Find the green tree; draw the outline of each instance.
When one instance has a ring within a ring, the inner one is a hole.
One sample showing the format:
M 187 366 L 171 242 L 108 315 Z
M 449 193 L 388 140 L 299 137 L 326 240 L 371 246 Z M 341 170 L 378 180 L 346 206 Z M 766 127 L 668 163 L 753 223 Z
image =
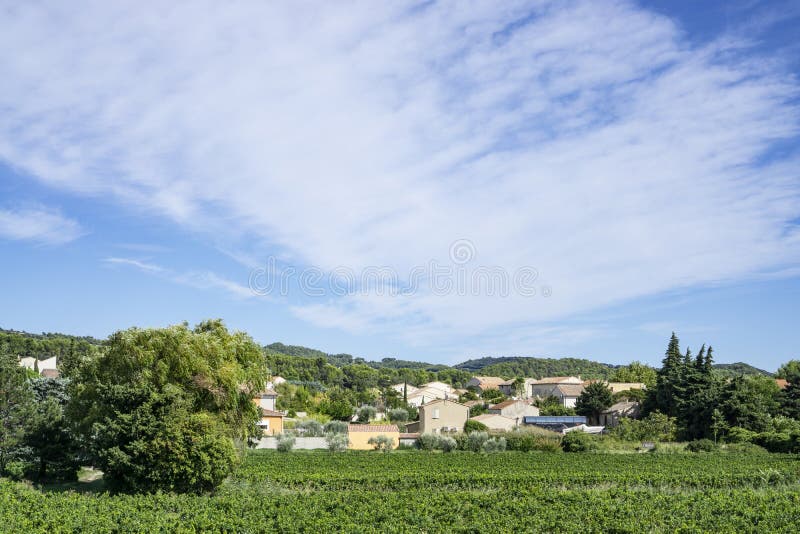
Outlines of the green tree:
M 27 424 L 34 410 L 34 398 L 26 380 L 25 370 L 18 365 L 16 355 L 0 355 L 0 474 L 5 474 L 10 462 L 19 459 L 24 442 Z
M 31 387 L 36 401 L 30 417 L 26 424 L 25 444 L 29 453 L 29 460 L 34 466 L 33 477 L 38 480 L 77 480 L 78 459 L 79 445 L 70 423 L 65 416 L 65 406 L 68 400 L 66 392 L 66 381 L 62 379 L 38 378 L 31 381 Z
M 81 367 L 80 378 L 70 385 L 72 397 L 68 410 L 86 438 L 91 440 L 93 452 L 110 485 L 117 490 L 153 491 L 206 491 L 218 485 L 231 470 L 236 460 L 235 442 L 243 444 L 261 434 L 256 424 L 260 416 L 252 396 L 265 385 L 266 371 L 260 348 L 246 334 L 229 332 L 220 320 L 202 322 L 192 330 L 185 324 L 162 329 L 131 329 L 115 333 L 108 339 L 105 354 Z
M 779 414 L 780 406 L 780 390 L 774 380 L 768 377 L 754 376 L 739 376 L 732 379 L 723 386 L 721 397 L 720 408 L 729 426 L 742 428 L 756 432 L 763 432 L 769 430 L 771 422 L 771 416 Z
M 586 416 L 592 423 L 597 423 L 601 413 L 613 404 L 613 394 L 611 390 L 605 382 L 595 381 L 588 384 L 580 395 L 576 400 L 575 411 L 578 415 Z
M 790 360 L 782 365 L 775 374 L 775 377 L 785 379 L 790 382 L 792 381 L 791 378 L 795 378 L 795 382 L 797 377 L 800 377 L 800 360 Z
M 655 387 L 657 380 L 658 373 L 654 368 L 636 361 L 616 369 L 609 379 L 610 382 L 639 383 L 643 383 L 649 388 Z

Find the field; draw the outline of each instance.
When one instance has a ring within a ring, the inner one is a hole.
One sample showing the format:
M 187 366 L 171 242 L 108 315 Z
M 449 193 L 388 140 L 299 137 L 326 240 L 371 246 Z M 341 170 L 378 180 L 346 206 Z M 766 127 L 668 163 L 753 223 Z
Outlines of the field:
M 398 452 L 390 454 L 372 453 L 278 452 L 260 451 L 250 454 L 233 479 L 214 495 L 109 495 L 105 493 L 34 489 L 18 483 L 0 482 L 0 530 L 11 532 L 73 532 L 80 531 L 135 532 L 167 531 L 290 532 L 534 532 L 548 531 L 641 532 L 645 531 L 790 532 L 800 531 L 800 457 L 787 455 L 743 454 L 533 454 L 509 452 L 498 454 Z

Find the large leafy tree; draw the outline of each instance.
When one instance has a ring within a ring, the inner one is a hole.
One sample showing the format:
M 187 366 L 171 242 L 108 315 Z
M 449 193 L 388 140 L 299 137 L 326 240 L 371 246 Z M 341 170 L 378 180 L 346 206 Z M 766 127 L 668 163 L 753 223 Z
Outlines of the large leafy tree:
M 781 410 L 786 416 L 800 420 L 800 362 L 793 360 L 779 368 L 780 375 L 787 380 L 788 386 L 780 393 Z
M 18 365 L 17 357 L 9 354 L 0 354 L 0 475 L 5 473 L 11 461 L 19 459 L 24 445 L 26 425 L 33 412 L 34 404 L 34 398 L 28 384 L 26 371 Z
M 731 379 L 723 388 L 720 408 L 729 426 L 741 427 L 754 432 L 763 432 L 769 430 L 772 415 L 777 415 L 779 411 L 780 390 L 774 380 L 768 377 L 756 376 L 739 376 Z
M 575 408 L 575 412 L 579 415 L 586 416 L 591 422 L 595 422 L 599 421 L 600 414 L 613 404 L 613 394 L 610 388 L 608 388 L 607 384 L 601 381 L 596 381 L 588 384 L 576 401 Z
M 657 381 L 657 371 L 653 368 L 638 361 L 634 361 L 628 365 L 616 369 L 610 378 L 610 382 L 643 383 L 649 388 L 655 386 Z
M 68 381 L 63 379 L 37 378 L 30 383 L 36 402 L 26 426 L 25 443 L 33 469 L 32 476 L 38 480 L 76 480 L 79 463 L 79 445 L 70 423 L 65 415 L 65 407 L 68 401 L 66 389 Z
M 236 442 L 242 444 L 258 435 L 258 409 L 251 399 L 265 385 L 266 371 L 260 348 L 246 334 L 229 332 L 220 320 L 202 322 L 192 330 L 185 324 L 162 329 L 129 329 L 110 336 L 103 355 L 81 367 L 81 378 L 73 383 L 70 412 L 80 423 L 81 432 L 92 440 L 94 453 L 111 486 L 121 490 L 151 491 L 160 489 L 174 491 L 204 491 L 217 485 L 234 466 Z

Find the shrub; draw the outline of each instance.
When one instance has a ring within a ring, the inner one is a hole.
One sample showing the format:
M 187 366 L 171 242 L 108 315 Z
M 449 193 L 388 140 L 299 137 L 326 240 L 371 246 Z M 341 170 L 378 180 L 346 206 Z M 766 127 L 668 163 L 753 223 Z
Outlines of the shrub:
M 712 441 L 708 439 L 700 439 L 689 442 L 686 446 L 685 449 L 690 452 L 712 452 L 717 450 L 717 445 Z
M 587 452 L 596 449 L 596 444 L 594 439 L 591 435 L 579 430 L 573 430 L 564 435 L 561 441 L 561 448 L 566 452 Z
M 751 454 L 768 454 L 768 451 L 764 448 L 758 445 L 751 443 L 743 442 L 741 443 L 734 443 L 726 445 L 725 451 L 730 453 Z
M 19 481 L 24 477 L 26 465 L 24 462 L 16 461 L 10 461 L 5 465 L 5 470 L 2 474 L 12 480 Z
M 306 420 L 297 423 L 295 428 L 300 436 L 307 437 L 320 437 L 325 434 L 323 426 L 320 422 L 313 420 Z
M 467 436 L 465 446 L 465 450 L 469 450 L 475 452 L 479 452 L 483 450 L 484 444 L 488 441 L 489 437 L 487 432 L 470 432 Z
M 501 452 L 506 450 L 507 443 L 505 437 L 496 437 L 489 439 L 483 443 L 482 447 L 482 451 L 488 453 Z
M 349 425 L 343 421 L 333 420 L 325 424 L 324 429 L 325 434 L 347 434 Z
M 507 450 L 526 452 L 534 451 L 561 452 L 560 440 L 560 436 L 553 434 L 552 436 L 546 435 L 537 435 L 536 433 L 528 431 L 515 431 L 504 434 L 507 444 Z
M 488 431 L 488 427 L 484 424 L 478 421 L 472 419 L 468 419 L 464 426 L 464 432 L 468 434 L 471 432 L 483 432 Z
M 757 435 L 757 433 L 747 429 L 738 426 L 734 426 L 729 429 L 727 437 L 727 441 L 731 443 L 751 443 Z
M 458 447 L 458 442 L 454 438 L 447 436 L 443 436 L 438 439 L 437 448 L 441 450 L 445 453 L 455 451 Z
M 388 420 L 393 423 L 398 422 L 405 422 L 409 420 L 409 415 L 407 410 L 403 408 L 388 409 L 387 416 Z
M 357 421 L 362 424 L 368 423 L 376 417 L 377 413 L 376 408 L 372 406 L 366 405 L 358 409 L 357 416 Z
M 423 450 L 431 451 L 436 449 L 440 438 L 435 434 L 429 433 L 425 433 L 420 435 L 418 439 L 419 448 Z
M 325 436 L 327 445 L 330 452 L 342 452 L 347 450 L 349 443 L 349 439 L 347 434 L 331 433 Z
M 368 441 L 368 444 L 373 445 L 376 450 L 386 453 L 390 452 L 393 448 L 394 444 L 394 439 L 388 436 L 384 435 L 372 436 Z
M 783 453 L 791 453 L 800 452 L 800 433 L 770 432 L 764 432 L 756 435 L 753 439 L 753 443 L 761 446 L 770 452 Z
M 277 436 L 277 450 L 281 452 L 288 452 L 292 450 L 295 444 L 295 437 L 287 434 L 281 434 Z

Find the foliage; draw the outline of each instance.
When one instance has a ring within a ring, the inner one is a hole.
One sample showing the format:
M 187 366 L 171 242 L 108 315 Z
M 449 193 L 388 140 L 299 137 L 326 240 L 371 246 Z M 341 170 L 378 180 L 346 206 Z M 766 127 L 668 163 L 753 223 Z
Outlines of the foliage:
M 277 436 L 277 443 L 276 447 L 278 451 L 283 452 L 290 452 L 293 448 L 296 442 L 296 438 L 294 436 L 287 434 L 281 434 Z
M 789 382 L 797 382 L 800 377 L 800 360 L 791 360 L 783 364 L 782 364 L 775 374 L 775 378 L 781 378 L 786 380 Z
M 500 402 L 506 398 L 504 394 L 497 389 L 486 389 L 481 395 L 482 398 L 487 401 L 492 403 L 496 403 Z
M 82 364 L 96 357 L 101 351 L 102 342 L 94 338 L 51 333 L 35 334 L 0 329 L 0 355 L 14 356 L 14 360 L 25 357 L 32 357 L 38 360 L 44 360 L 56 356 L 61 377 L 72 377 Z
M 638 389 L 631 389 L 629 390 L 624 390 L 613 394 L 613 403 L 624 401 L 637 402 L 641 403 L 646 399 L 647 395 L 646 390 Z
M 23 452 L 26 429 L 26 425 L 34 410 L 34 397 L 26 379 L 26 373 L 18 364 L 15 356 L 0 354 L 0 475 L 6 474 L 10 463 L 19 459 Z
M 675 418 L 667 416 L 659 412 L 653 412 L 646 417 L 640 420 L 636 420 L 627 418 L 622 418 L 617 426 L 610 430 L 613 435 L 623 440 L 636 441 L 673 441 L 676 437 L 677 427 Z
M 594 437 L 591 435 L 578 430 L 573 430 L 564 435 L 561 441 L 561 446 L 564 452 L 586 452 L 594 450 L 597 448 Z
M 349 445 L 349 438 L 347 434 L 335 433 L 330 433 L 325 435 L 325 437 L 328 449 L 331 452 L 342 452 L 346 451 Z
M 331 433 L 336 434 L 347 434 L 349 425 L 346 422 L 334 420 L 325 424 L 324 428 L 324 432 L 326 435 Z
M 298 435 L 305 437 L 322 437 L 326 432 L 322 424 L 315 420 L 309 419 L 296 423 L 295 430 Z M 342 423 L 346 425 L 348 423 Z
M 468 433 L 466 441 L 464 445 L 464 449 L 469 451 L 478 452 L 482 451 L 485 444 L 489 439 L 489 434 L 486 432 L 477 431 Z
M 436 448 L 446 453 L 451 452 L 457 449 L 458 445 L 457 440 L 452 437 L 448 436 L 438 436 L 438 440 L 436 444 Z
M 488 412 L 488 408 L 486 403 L 480 403 L 474 405 L 470 407 L 469 416 L 473 417 L 484 414 Z
M 713 452 L 717 450 L 717 445 L 712 441 L 708 439 L 701 439 L 692 441 L 686 444 L 686 450 L 690 452 Z
M 540 409 L 540 415 L 545 416 L 566 416 L 575 415 L 575 408 L 565 407 L 557 396 L 548 396 L 548 397 L 537 399 L 534 404 Z
M 728 425 L 740 427 L 759 432 L 765 431 L 769 428 L 771 415 L 776 415 L 780 408 L 780 390 L 772 378 L 758 376 L 740 376 L 732 379 L 724 385 L 720 398 L 719 408 L 724 415 Z
M 507 444 L 505 437 L 493 437 L 484 442 L 481 448 L 482 452 L 489 453 L 501 452 L 506 450 Z
M 500 376 L 508 379 L 516 377 L 525 377 L 540 378 L 548 376 L 575 376 L 579 375 L 586 378 L 603 379 L 608 379 L 615 370 L 615 366 L 577 358 L 562 358 L 558 359 L 525 357 L 504 357 L 496 358 L 489 357 L 466 361 L 454 367 L 487 376 Z
M 561 452 L 561 436 L 555 433 L 550 432 L 539 434 L 526 430 L 518 430 L 502 434 L 506 441 L 508 450 L 524 452 L 538 451 L 549 452 Z
M 368 444 L 373 445 L 375 450 L 380 451 L 387 453 L 393 449 L 394 445 L 394 438 L 384 435 L 369 437 Z
M 395 423 L 403 423 L 409 421 L 409 416 L 408 411 L 404 408 L 395 408 L 387 411 L 387 417 L 390 422 Z
M 597 423 L 601 413 L 613 404 L 613 395 L 611 389 L 607 387 L 606 383 L 599 381 L 595 381 L 588 384 L 576 400 L 575 411 L 576 414 L 586 416 L 590 422 Z
M 362 424 L 368 423 L 376 417 L 377 411 L 374 406 L 365 405 L 358 409 L 357 416 L 357 421 Z
M 731 378 L 739 376 L 748 376 L 771 377 L 772 374 L 762 369 L 757 368 L 749 364 L 742 362 L 735 362 L 737 363 L 723 364 L 714 364 L 713 367 L 715 374 L 724 378 Z
M 32 464 L 31 474 L 33 479 L 39 481 L 71 481 L 77 478 L 79 444 L 64 413 L 64 408 L 68 400 L 66 389 L 67 381 L 62 379 L 38 378 L 31 381 L 31 386 L 36 402 L 30 417 L 26 424 L 25 444 L 28 451 L 28 461 Z
M 636 383 L 643 383 L 649 388 L 655 387 L 657 380 L 657 370 L 636 360 L 628 365 L 617 368 L 610 376 L 608 380 L 611 382 Z
M 73 399 L 68 406 L 68 412 L 78 423 L 85 440 L 91 440 L 94 455 L 110 486 L 123 491 L 206 491 L 214 488 L 229 474 L 236 461 L 234 440 L 241 442 L 260 436 L 258 408 L 251 400 L 254 393 L 263 389 L 266 376 L 260 348 L 244 333 L 229 333 L 221 321 L 206 321 L 190 330 L 186 324 L 160 329 L 131 329 L 115 333 L 110 337 L 103 355 L 83 366 L 79 376 L 69 387 Z
M 479 421 L 471 419 L 468 419 L 465 424 L 463 429 L 465 433 L 476 432 L 488 431 L 488 427 L 484 424 Z

